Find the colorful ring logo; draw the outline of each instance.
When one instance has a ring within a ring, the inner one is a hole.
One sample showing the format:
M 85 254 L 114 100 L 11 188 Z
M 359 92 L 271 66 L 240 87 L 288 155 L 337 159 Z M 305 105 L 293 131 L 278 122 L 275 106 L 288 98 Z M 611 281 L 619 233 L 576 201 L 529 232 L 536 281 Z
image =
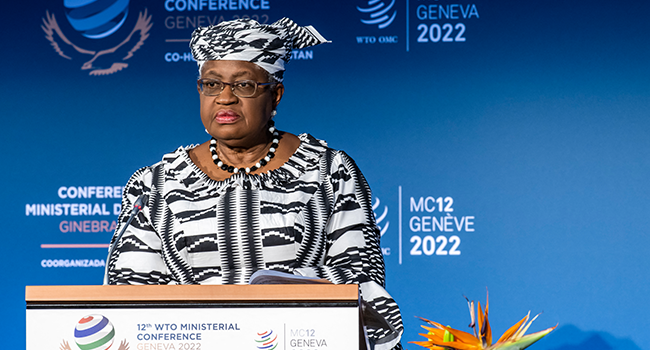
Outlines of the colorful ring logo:
M 258 337 L 259 338 L 255 341 L 260 344 L 258 344 L 257 348 L 261 350 L 274 350 L 277 346 L 278 345 L 277 338 L 277 334 L 274 335 L 274 332 L 271 330 L 261 333 L 257 333 Z
M 84 317 L 76 324 L 74 335 L 76 343 L 81 350 L 106 350 L 112 346 L 115 335 L 115 331 L 113 326 L 107 318 L 101 315 L 96 314 L 92 314 Z

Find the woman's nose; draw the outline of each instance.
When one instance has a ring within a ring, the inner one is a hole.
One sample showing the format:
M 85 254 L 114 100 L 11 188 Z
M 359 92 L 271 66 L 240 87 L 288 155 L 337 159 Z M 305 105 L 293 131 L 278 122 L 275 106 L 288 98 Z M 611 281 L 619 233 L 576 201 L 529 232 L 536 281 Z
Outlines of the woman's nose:
M 233 93 L 231 86 L 227 85 L 226 85 L 218 96 L 216 97 L 215 102 L 219 104 L 232 104 L 237 102 L 238 100 L 237 96 Z

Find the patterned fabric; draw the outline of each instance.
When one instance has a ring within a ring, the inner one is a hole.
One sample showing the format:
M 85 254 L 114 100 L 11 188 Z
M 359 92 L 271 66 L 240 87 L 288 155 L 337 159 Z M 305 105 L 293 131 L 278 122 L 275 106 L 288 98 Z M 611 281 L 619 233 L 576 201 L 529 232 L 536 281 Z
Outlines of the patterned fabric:
M 311 26 L 301 27 L 288 18 L 283 18 L 269 25 L 263 25 L 254 20 L 248 19 L 241 19 L 221 22 L 217 25 L 197 28 L 192 34 L 190 46 L 193 57 L 199 64 L 208 60 L 238 60 L 251 62 L 256 64 L 270 73 L 280 82 L 282 82 L 285 64 L 289 62 L 292 49 L 299 49 L 329 42 L 323 37 Z
M 149 195 L 148 203 L 129 226 L 108 261 L 107 284 L 246 284 L 253 272 L 262 268 L 307 276 L 325 278 L 337 284 L 359 284 L 362 297 L 394 327 L 396 331 L 369 329 L 368 334 L 378 350 L 398 347 L 403 328 L 399 308 L 384 288 L 384 264 L 379 241 L 380 237 L 371 207 L 371 194 L 367 182 L 352 159 L 343 152 L 330 149 L 325 143 L 303 133 L 299 148 L 282 167 L 258 175 L 236 174 L 223 181 L 213 181 L 190 160 L 186 147 L 164 156 L 161 162 L 137 171 L 126 184 L 117 233 L 127 220 L 134 202 L 143 192 Z

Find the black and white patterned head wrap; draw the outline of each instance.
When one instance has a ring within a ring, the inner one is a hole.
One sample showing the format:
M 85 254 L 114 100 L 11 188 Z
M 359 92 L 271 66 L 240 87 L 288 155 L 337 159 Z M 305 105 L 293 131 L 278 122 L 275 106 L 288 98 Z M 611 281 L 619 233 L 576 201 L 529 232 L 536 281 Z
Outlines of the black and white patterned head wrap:
M 210 60 L 238 60 L 251 62 L 266 70 L 279 82 L 283 81 L 284 65 L 289 62 L 292 49 L 299 49 L 329 42 L 311 26 L 301 27 L 288 18 L 283 18 L 269 25 L 261 24 L 254 20 L 248 19 L 241 19 L 222 22 L 217 25 L 197 28 L 192 34 L 190 46 L 193 57 L 201 66 L 203 62 Z

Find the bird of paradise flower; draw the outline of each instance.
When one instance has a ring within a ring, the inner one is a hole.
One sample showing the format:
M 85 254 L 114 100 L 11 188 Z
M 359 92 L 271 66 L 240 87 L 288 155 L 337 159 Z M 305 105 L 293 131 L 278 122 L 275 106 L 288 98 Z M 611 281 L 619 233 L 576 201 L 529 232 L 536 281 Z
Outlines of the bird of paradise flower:
M 540 314 L 530 319 L 530 313 L 509 329 L 498 339 L 496 343 L 492 344 L 492 334 L 488 319 L 489 300 L 486 300 L 486 305 L 484 311 L 481 307 L 480 301 L 478 302 L 476 315 L 475 319 L 474 301 L 467 300 L 470 313 L 471 321 L 470 326 L 473 330 L 473 334 L 454 329 L 448 326 L 444 326 L 436 322 L 419 317 L 421 319 L 431 325 L 436 327 L 421 326 L 430 332 L 426 334 L 418 333 L 429 340 L 423 341 L 416 341 L 410 342 L 432 350 L 521 350 L 526 348 L 548 334 L 558 326 L 553 327 L 534 333 L 528 335 L 524 335 L 532 323 Z

